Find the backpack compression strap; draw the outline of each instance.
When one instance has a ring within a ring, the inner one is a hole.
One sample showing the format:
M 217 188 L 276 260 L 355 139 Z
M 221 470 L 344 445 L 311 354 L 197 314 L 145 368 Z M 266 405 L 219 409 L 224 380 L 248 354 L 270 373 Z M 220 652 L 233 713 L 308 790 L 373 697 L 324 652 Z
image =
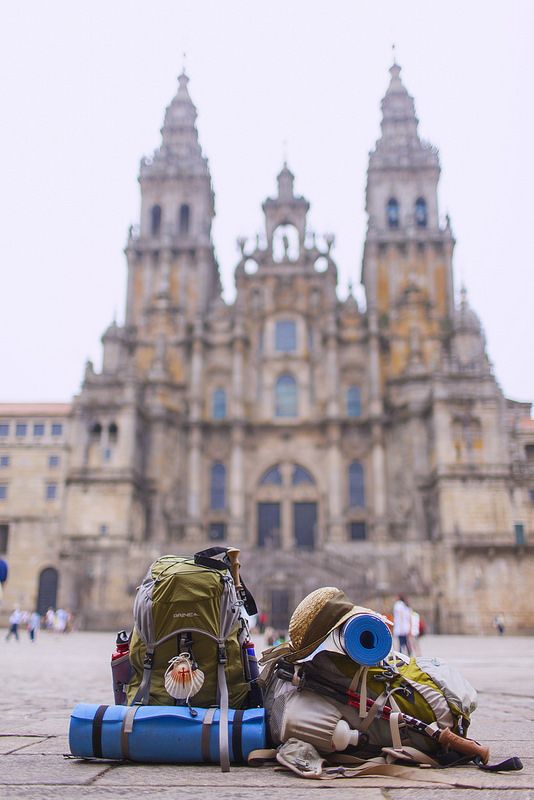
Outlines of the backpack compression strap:
M 131 705 L 147 705 L 149 701 L 151 680 L 154 655 L 154 650 L 149 650 L 147 649 L 144 660 L 144 667 L 142 679 Z
M 226 657 L 226 652 L 224 644 L 219 644 L 218 651 L 218 665 L 217 670 L 218 684 L 220 696 L 219 738 L 219 751 L 221 768 L 222 772 L 230 772 L 229 750 L 228 719 L 229 697 L 225 671 Z

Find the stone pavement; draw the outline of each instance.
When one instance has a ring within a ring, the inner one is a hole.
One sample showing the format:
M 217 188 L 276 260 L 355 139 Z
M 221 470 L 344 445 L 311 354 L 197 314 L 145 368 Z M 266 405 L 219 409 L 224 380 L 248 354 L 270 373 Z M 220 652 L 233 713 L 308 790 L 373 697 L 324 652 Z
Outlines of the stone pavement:
M 19 642 L 3 640 L 5 633 L 0 631 L 0 799 L 49 800 L 47 798 L 109 800 L 129 794 L 133 798 L 155 797 L 172 800 L 185 798 L 257 800 L 270 796 L 300 800 L 319 799 L 325 793 L 336 800 L 471 800 L 534 800 L 534 747 L 532 740 L 534 713 L 533 672 L 534 638 L 496 637 L 427 637 L 421 642 L 424 655 L 439 655 L 458 666 L 479 691 L 479 707 L 475 713 L 470 734 L 490 746 L 493 760 L 519 754 L 526 768 L 520 773 L 487 774 L 471 766 L 437 772 L 439 776 L 474 788 L 455 788 L 428 783 L 380 778 L 307 782 L 289 773 L 276 772 L 272 767 L 259 768 L 235 767 L 224 776 L 216 766 L 167 766 L 69 760 L 62 756 L 68 752 L 68 728 L 70 712 L 77 702 L 112 703 L 109 662 L 115 635 L 99 633 L 41 634 L 32 646 L 24 631 Z M 425 780 L 437 773 L 424 771 Z

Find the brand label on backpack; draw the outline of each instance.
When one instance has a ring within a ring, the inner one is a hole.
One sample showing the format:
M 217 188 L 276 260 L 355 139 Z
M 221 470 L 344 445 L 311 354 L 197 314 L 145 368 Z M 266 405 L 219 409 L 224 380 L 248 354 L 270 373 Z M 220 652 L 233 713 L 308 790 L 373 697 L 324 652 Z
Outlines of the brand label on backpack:
M 196 612 L 190 611 L 192 612 L 176 612 L 173 614 L 173 618 L 195 617 L 197 617 L 200 615 Z

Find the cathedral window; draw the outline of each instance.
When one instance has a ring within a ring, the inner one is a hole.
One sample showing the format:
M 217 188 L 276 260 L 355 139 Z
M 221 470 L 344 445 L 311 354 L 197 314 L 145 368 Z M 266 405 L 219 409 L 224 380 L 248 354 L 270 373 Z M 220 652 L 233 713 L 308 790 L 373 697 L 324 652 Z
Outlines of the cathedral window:
M 390 228 L 398 228 L 399 224 L 399 205 L 398 201 L 394 198 L 390 198 L 387 204 L 387 223 Z
M 299 465 L 294 465 L 292 477 L 292 485 L 294 486 L 306 484 L 315 484 L 313 476 L 305 469 Z
M 92 440 L 94 441 L 98 441 L 101 437 L 102 431 L 102 427 L 100 423 L 96 422 L 91 426 L 90 431 L 90 435 Z
M 349 539 L 353 541 L 361 541 L 367 539 L 366 526 L 365 522 L 361 521 L 354 521 L 349 523 Z
M 57 497 L 57 483 L 50 483 L 46 485 L 45 496 L 47 500 L 55 500 Z
M 365 506 L 364 474 L 362 465 L 358 462 L 352 462 L 349 467 L 349 506 L 352 508 Z
M 7 437 L 9 434 L 9 424 L 4 423 L 0 423 L 0 437 Z
M 0 455 L 0 468 L 5 468 L 9 467 L 10 463 L 10 456 L 8 455 Z
M 211 470 L 210 495 L 210 506 L 211 510 L 223 510 L 225 507 L 226 497 L 225 499 L 226 489 L 226 467 L 221 463 L 217 462 L 212 465 Z
M 56 437 L 57 436 L 61 436 L 63 432 L 63 425 L 60 423 L 53 423 L 51 427 L 51 432 L 52 436 Z
M 190 223 L 190 206 L 186 204 L 181 204 L 179 212 L 179 234 L 185 234 L 189 233 Z
M 48 460 L 48 466 L 51 468 L 56 468 L 58 467 L 60 463 L 60 459 L 59 455 L 49 455 Z
M 534 463 L 534 445 L 532 444 L 529 444 L 525 445 L 525 457 L 529 464 L 530 463 Z
M 154 205 L 151 210 L 151 233 L 153 237 L 159 235 L 161 228 L 162 214 L 162 210 L 160 205 Z
M 112 444 L 116 443 L 118 439 L 118 427 L 116 423 L 112 422 L 108 428 L 108 441 Z
M 275 347 L 278 352 L 294 352 L 296 349 L 296 322 L 293 320 L 280 320 L 276 322 L 275 331 Z
M 346 400 L 347 414 L 350 417 L 359 417 L 361 413 L 361 400 L 359 387 L 355 386 L 350 386 L 347 390 Z
M 22 437 L 26 436 L 27 432 L 27 427 L 28 427 L 26 423 L 17 423 L 16 426 L 16 436 L 18 437 Z
M 275 389 L 275 416 L 278 417 L 292 418 L 297 416 L 297 385 L 294 377 L 288 374 L 284 374 L 277 379 Z
M 226 392 L 223 388 L 218 388 L 213 392 L 212 401 L 212 417 L 217 420 L 224 419 L 226 416 L 227 411 L 226 404 Z
M 226 537 L 226 527 L 225 523 L 221 522 L 213 522 L 209 524 L 208 533 L 208 538 L 212 541 L 223 541 Z
M 36 437 L 40 437 L 44 436 L 45 428 L 44 424 L 40 423 L 35 423 L 33 426 L 33 435 Z
M 9 524 L 0 524 L 0 554 L 6 554 L 8 549 L 9 529 Z
M 260 480 L 260 485 L 282 485 L 282 476 L 279 465 L 275 465 L 267 470 L 264 474 Z
M 0 500 L 4 500 L 8 498 L 7 497 L 8 488 L 7 484 L 0 484 Z
M 416 200 L 415 207 L 415 217 L 416 225 L 423 228 L 427 226 L 427 205 L 425 199 L 420 197 Z

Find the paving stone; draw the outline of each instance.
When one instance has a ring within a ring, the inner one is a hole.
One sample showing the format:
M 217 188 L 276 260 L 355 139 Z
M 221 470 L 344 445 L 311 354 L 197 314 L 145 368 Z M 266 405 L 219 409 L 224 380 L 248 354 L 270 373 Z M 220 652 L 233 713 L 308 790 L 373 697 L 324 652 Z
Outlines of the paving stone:
M 0 735 L 0 754 L 8 754 L 21 748 L 45 741 L 44 737 L 34 736 L 20 736 Z
M 534 800 L 534 790 L 525 789 L 515 790 L 504 790 L 501 788 L 478 790 L 475 796 L 471 789 L 455 789 L 444 792 L 440 790 L 433 790 L 423 789 L 413 789 L 388 789 L 384 797 L 388 800 L 434 800 L 454 800 L 488 800 Z
M 87 784 L 106 772 L 109 768 L 109 763 L 83 762 L 77 762 L 77 769 L 73 770 L 71 762 L 61 757 L 50 755 L 39 757 L 32 755 L 15 754 L 2 756 L 0 775 L 0 797 L 4 791 L 3 785 L 59 784 L 68 785 Z
M 19 786 L 2 787 L 2 800 L 117 800 L 117 791 L 116 787 L 88 786 L 74 786 L 70 787 L 41 785 L 24 788 Z M 227 789 L 218 785 L 209 788 L 201 787 L 181 788 L 169 787 L 158 787 L 156 800 L 258 800 L 261 796 L 255 788 L 235 787 Z M 357 798 L 353 787 L 342 788 L 336 787 L 335 791 L 331 791 L 325 796 L 323 792 L 317 799 L 329 797 L 336 800 L 384 800 L 385 796 L 380 788 L 363 788 L 357 792 Z M 310 789 L 307 782 L 305 786 L 297 786 L 290 794 L 279 795 L 280 800 L 310 800 Z M 154 798 L 154 790 L 150 787 L 135 787 L 135 800 L 146 798 Z M 323 788 L 313 786 L 314 791 Z

